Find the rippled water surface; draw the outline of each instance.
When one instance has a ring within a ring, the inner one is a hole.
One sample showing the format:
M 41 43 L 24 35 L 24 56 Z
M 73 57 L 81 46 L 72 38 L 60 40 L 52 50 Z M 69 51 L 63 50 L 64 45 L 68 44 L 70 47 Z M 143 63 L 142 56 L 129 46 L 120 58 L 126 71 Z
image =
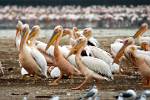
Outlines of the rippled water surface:
M 112 36 L 131 36 L 138 30 L 136 29 L 93 29 L 93 32 L 94 36 L 98 37 L 105 36 L 109 36 L 107 37 Z M 14 37 L 15 36 L 15 32 L 17 32 L 13 29 L 4 29 L 6 30 L 0 29 L 0 37 Z M 54 30 L 49 29 L 51 30 L 45 29 L 41 29 L 41 33 L 40 36 L 43 37 L 49 37 L 53 31 Z M 144 35 L 150 35 L 150 31 L 146 31 L 148 32 L 144 33 Z

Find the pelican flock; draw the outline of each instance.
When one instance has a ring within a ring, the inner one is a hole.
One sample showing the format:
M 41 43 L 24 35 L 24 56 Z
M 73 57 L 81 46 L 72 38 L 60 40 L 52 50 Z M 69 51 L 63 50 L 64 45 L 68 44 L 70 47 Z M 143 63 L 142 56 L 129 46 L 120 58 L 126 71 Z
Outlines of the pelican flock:
M 144 37 L 143 34 L 148 30 L 148 26 L 146 23 L 142 24 L 138 30 L 134 35 L 124 39 L 116 39 L 110 46 L 110 53 L 101 48 L 100 43 L 93 37 L 93 33 L 92 28 L 87 28 L 80 30 L 76 27 L 71 28 L 73 29 L 64 28 L 60 25 L 55 26 L 52 35 L 47 43 L 38 40 L 40 32 L 40 26 L 36 25 L 30 29 L 29 24 L 24 24 L 19 20 L 16 26 L 16 34 L 15 41 L 16 47 L 18 51 L 19 62 L 21 69 L 21 75 L 27 75 L 36 77 L 49 79 L 50 78 L 55 78 L 55 80 L 48 85 L 59 85 L 59 81 L 64 77 L 62 76 L 67 76 L 67 78 L 82 77 L 85 79 L 77 86 L 71 88 L 75 90 L 83 88 L 89 81 L 99 81 L 104 80 L 108 82 L 115 80 L 114 75 L 121 72 L 120 63 L 123 57 L 128 60 L 132 63 L 134 67 L 138 68 L 138 70 L 143 79 L 143 85 L 150 88 L 150 37 Z M 60 42 L 64 36 L 69 35 L 67 45 L 62 45 Z M 3 70 L 1 69 L 2 73 L 4 74 Z M 118 96 L 123 96 L 122 94 Z

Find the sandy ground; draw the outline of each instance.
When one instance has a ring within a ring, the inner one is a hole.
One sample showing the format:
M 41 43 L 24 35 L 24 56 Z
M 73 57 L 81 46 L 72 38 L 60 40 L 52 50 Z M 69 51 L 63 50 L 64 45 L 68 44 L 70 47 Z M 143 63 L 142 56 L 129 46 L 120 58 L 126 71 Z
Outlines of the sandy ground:
M 15 49 L 15 44 L 14 39 L 8 38 L 0 38 L 0 61 L 1 61 L 4 68 L 5 75 L 0 74 L 0 100 L 46 100 L 50 99 L 48 97 L 54 95 L 59 95 L 61 99 L 66 100 L 75 100 L 87 92 L 87 88 L 91 87 L 91 82 L 87 85 L 86 89 L 80 90 L 71 90 L 71 87 L 74 87 L 81 83 L 83 79 L 84 78 L 76 77 L 73 79 L 62 79 L 59 86 L 52 87 L 47 84 L 53 80 L 51 79 L 34 81 L 32 78 L 28 80 L 22 80 L 22 78 L 20 74 L 20 69 L 18 61 L 18 53 L 16 47 Z M 117 94 L 121 91 L 129 89 L 133 89 L 138 91 L 142 91 L 143 89 L 141 81 L 141 77 L 134 67 L 131 64 L 124 60 L 121 64 L 121 66 L 124 70 L 123 74 L 115 75 L 114 74 L 115 78 L 113 81 L 101 81 L 97 83 L 97 84 L 99 91 L 102 100 L 114 100 L 113 96 Z M 109 51 L 110 45 L 117 37 L 101 37 L 100 39 L 99 37 L 99 42 L 103 45 L 101 45 L 105 50 Z M 37 96 L 48 96 L 47 98 L 37 98 Z M 42 41 L 47 41 L 43 37 Z M 121 37 L 119 38 L 123 38 L 125 37 Z

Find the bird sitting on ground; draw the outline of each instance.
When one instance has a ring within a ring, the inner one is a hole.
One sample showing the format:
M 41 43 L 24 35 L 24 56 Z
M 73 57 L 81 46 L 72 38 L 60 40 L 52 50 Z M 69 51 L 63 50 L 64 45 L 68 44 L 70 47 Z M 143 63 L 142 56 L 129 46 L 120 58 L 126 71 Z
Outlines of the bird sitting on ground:
M 136 92 L 134 90 L 130 89 L 124 92 L 119 93 L 119 95 L 115 96 L 116 100 L 135 100 L 135 99 L 137 96 Z
M 90 90 L 82 97 L 79 98 L 79 100 L 90 99 L 90 98 L 93 99 L 98 95 L 98 90 L 95 84 L 94 84 Z

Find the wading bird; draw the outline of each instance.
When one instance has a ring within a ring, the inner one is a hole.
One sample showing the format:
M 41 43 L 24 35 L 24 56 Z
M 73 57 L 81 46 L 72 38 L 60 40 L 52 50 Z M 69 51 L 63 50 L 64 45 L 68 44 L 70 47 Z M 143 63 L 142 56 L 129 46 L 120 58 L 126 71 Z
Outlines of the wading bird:
M 67 74 L 69 76 L 75 75 L 79 75 L 80 73 L 80 71 L 72 65 L 66 60 L 61 52 L 60 47 L 59 49 L 59 44 L 63 34 L 63 27 L 61 26 L 56 26 L 54 29 L 54 31 L 52 36 L 49 41 L 48 40 L 47 46 L 45 50 L 47 51 L 50 46 L 54 43 L 54 57 L 56 65 L 57 66 L 58 66 L 61 72 L 61 74 L 59 78 L 58 78 L 51 84 L 49 85 L 58 85 L 58 83 L 62 77 L 62 75 Z
M 87 56 L 81 57 L 81 53 L 84 48 L 87 44 L 87 39 L 84 37 L 80 37 L 77 41 L 73 48 L 70 51 L 70 52 L 67 57 L 67 59 L 70 55 L 75 54 L 75 58 L 76 64 L 78 67 L 78 68 L 83 75 L 85 76 L 85 80 L 78 86 L 74 88 L 71 89 L 81 89 L 82 86 L 86 84 L 89 80 L 93 79 L 98 80 L 104 80 L 104 79 L 106 80 L 113 79 L 113 77 L 110 67 L 107 63 L 100 59 L 92 57 Z
M 118 53 L 122 46 L 123 46 L 125 40 L 126 42 L 127 39 L 128 38 L 121 40 L 122 39 L 118 39 L 113 43 L 111 45 L 111 53 L 113 57 L 115 57 L 117 53 Z M 148 30 L 148 25 L 144 23 L 145 24 L 142 24 L 140 28 L 138 30 L 134 35 L 135 36 L 132 36 L 133 39 L 135 39 L 136 44 L 140 45 L 139 42 L 142 35 L 142 34 Z M 131 38 L 132 37 L 130 37 L 130 38 Z M 141 43 L 141 42 L 140 41 L 140 43 Z
M 19 20 L 16 26 L 16 32 L 15 43 L 18 50 L 19 51 L 21 39 L 23 37 L 21 36 L 23 28 L 23 23 L 20 21 Z
M 120 95 L 116 96 L 115 96 L 117 100 L 135 100 L 137 96 L 136 92 L 133 90 L 130 89 L 124 92 L 118 94 Z
M 29 74 L 30 75 L 38 76 L 43 77 L 47 77 L 47 64 L 45 59 L 43 55 L 35 48 L 34 43 L 29 45 L 27 43 L 28 38 L 29 34 L 29 25 L 25 24 L 24 27 L 24 28 L 22 32 L 22 37 L 20 45 L 19 57 L 19 61 L 21 65 Z M 31 31 L 31 33 L 34 32 L 38 34 L 38 33 L 41 30 L 36 30 L 37 32 L 35 32 L 34 27 L 33 27 Z M 37 25 L 36 27 L 38 27 Z
M 121 56 L 124 54 L 127 59 L 137 68 L 138 68 L 139 72 L 140 72 L 144 79 L 143 78 L 144 82 L 145 87 L 146 86 L 150 86 L 150 56 L 149 51 L 138 50 L 138 47 L 136 45 L 132 45 L 134 44 L 134 40 L 130 39 L 131 40 L 126 40 L 125 43 L 118 53 L 114 61 L 114 62 L 118 62 Z

